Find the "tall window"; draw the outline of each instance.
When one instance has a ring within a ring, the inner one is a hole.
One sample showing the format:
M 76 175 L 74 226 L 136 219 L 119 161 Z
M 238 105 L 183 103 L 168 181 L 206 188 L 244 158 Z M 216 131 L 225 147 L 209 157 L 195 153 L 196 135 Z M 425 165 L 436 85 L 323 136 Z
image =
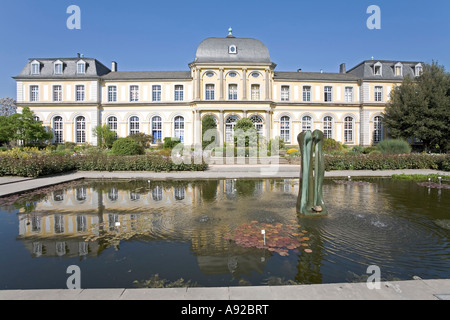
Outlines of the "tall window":
M 303 100 L 304 102 L 308 102 L 311 101 L 311 86 L 303 86 Z
M 237 100 L 237 84 L 230 84 L 228 90 L 228 99 L 231 100 Z
M 312 118 L 309 116 L 303 116 L 302 119 L 302 131 L 312 130 Z
M 55 74 L 59 75 L 63 73 L 62 72 L 63 67 L 62 69 L 63 66 L 61 62 L 57 63 L 55 63 L 54 68 L 54 74 Z
M 327 116 L 323 118 L 323 129 L 324 137 L 327 138 L 333 138 L 333 119 L 331 116 Z
M 415 76 L 420 76 L 422 74 L 423 70 L 423 68 L 421 64 L 419 64 L 415 66 Z
M 258 84 L 252 84 L 251 87 L 251 100 L 260 100 L 260 85 Z
M 236 123 L 239 119 L 239 117 L 235 115 L 231 115 L 226 118 L 225 131 L 225 141 L 228 142 L 233 142 L 234 132 L 234 128 L 236 124 Z
M 39 86 L 35 85 L 31 85 L 33 86 L 30 86 L 30 101 L 34 102 L 39 101 Z
M 115 132 L 115 136 L 117 139 L 118 135 L 118 124 L 117 117 L 113 116 L 111 116 L 107 118 L 107 125 L 109 125 L 110 129 L 110 130 Z
M 57 116 L 53 118 L 53 123 L 54 141 L 56 144 L 60 144 L 64 143 L 63 132 L 63 120 L 61 116 Z
M 289 101 L 290 97 L 289 98 L 290 93 L 289 90 L 290 92 L 290 87 L 288 86 L 281 86 L 281 101 Z
M 76 143 L 80 143 L 79 144 L 87 142 L 86 141 L 86 124 L 85 117 L 81 116 L 80 116 L 75 119 L 76 136 Z
M 152 88 L 152 101 L 161 101 L 161 85 L 153 85 Z
M 398 65 L 396 65 L 395 68 L 395 76 L 402 76 L 402 66 Z
M 282 116 L 280 120 L 280 138 L 283 139 L 284 142 L 290 142 L 290 118 L 287 116 Z
M 130 86 L 130 100 L 131 102 L 135 102 L 139 101 L 139 87 L 135 85 L 131 85 L 133 86 Z
M 153 143 L 161 142 L 162 140 L 162 120 L 160 116 L 154 116 L 152 119 L 152 129 Z
M 324 89 L 324 101 L 327 102 L 331 102 L 332 100 L 332 87 L 330 86 L 325 86 Z
M 174 100 L 177 101 L 183 101 L 184 97 L 184 92 L 183 85 L 175 85 L 175 93 Z
M 263 123 L 263 119 L 261 116 L 257 115 L 252 115 L 249 119 L 252 121 L 259 136 L 263 136 L 263 129 L 264 125 Z
M 85 86 L 83 85 L 77 85 L 76 88 L 76 101 L 84 101 L 85 99 Z
M 176 138 L 179 138 L 180 142 L 184 142 L 184 118 L 181 116 L 177 116 L 174 120 L 174 133 Z
M 129 131 L 130 135 L 139 133 L 140 129 L 140 127 L 139 118 L 136 116 L 131 116 L 129 120 Z
M 346 143 L 353 142 L 353 131 L 354 127 L 353 118 L 354 117 L 348 116 L 344 118 L 344 142 Z
M 31 72 L 33 75 L 37 75 L 40 74 L 40 65 L 37 61 L 36 63 L 32 63 L 31 68 Z
M 379 86 L 375 86 L 374 95 L 374 99 L 376 102 L 380 102 L 384 100 L 382 100 L 383 94 L 383 87 Z
M 117 87 L 115 86 L 108 86 L 108 102 L 116 102 L 117 100 Z
M 54 85 L 53 88 L 53 101 L 56 102 L 61 102 L 62 100 L 62 86 L 60 85 Z
M 383 129 L 382 118 L 381 116 L 377 116 L 375 117 L 374 118 L 374 125 L 373 138 L 373 142 L 376 143 L 380 142 L 383 138 Z
M 353 102 L 353 87 L 345 87 L 345 102 Z
M 85 74 L 86 69 L 86 65 L 85 62 L 81 61 L 77 63 L 77 74 Z
M 206 90 L 205 99 L 208 100 L 214 100 L 215 98 L 215 88 L 214 84 L 206 84 Z

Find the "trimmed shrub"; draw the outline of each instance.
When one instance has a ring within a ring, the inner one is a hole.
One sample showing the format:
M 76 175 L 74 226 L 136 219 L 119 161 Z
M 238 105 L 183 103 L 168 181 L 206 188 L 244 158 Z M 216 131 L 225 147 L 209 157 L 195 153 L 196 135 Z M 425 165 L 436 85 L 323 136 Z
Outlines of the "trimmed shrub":
M 176 145 L 180 143 L 180 139 L 179 138 L 171 137 L 165 137 L 164 140 L 163 145 L 163 149 L 173 149 Z
M 322 147 L 323 152 L 326 153 L 337 153 L 343 151 L 343 148 L 341 143 L 331 138 L 325 138 Z
M 144 148 L 137 142 L 132 138 L 128 137 L 124 138 L 120 138 L 116 140 L 113 144 L 112 151 L 114 155 L 137 155 L 144 154 Z
M 405 141 L 400 139 L 387 139 L 389 140 L 384 140 L 378 143 L 376 147 L 382 154 L 406 154 L 411 152 L 411 147 L 408 142 Z

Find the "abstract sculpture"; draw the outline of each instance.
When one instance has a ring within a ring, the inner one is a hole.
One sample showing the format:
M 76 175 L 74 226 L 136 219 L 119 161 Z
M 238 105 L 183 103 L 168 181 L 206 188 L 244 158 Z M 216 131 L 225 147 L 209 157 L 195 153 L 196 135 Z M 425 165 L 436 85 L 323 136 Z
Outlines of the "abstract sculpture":
M 327 212 L 323 199 L 322 190 L 324 175 L 324 164 L 322 148 L 324 137 L 323 132 L 319 130 L 315 130 L 314 132 L 307 130 L 299 134 L 297 138 L 300 147 L 301 155 L 300 186 L 297 202 L 297 212 L 306 215 L 315 215 L 326 214 Z

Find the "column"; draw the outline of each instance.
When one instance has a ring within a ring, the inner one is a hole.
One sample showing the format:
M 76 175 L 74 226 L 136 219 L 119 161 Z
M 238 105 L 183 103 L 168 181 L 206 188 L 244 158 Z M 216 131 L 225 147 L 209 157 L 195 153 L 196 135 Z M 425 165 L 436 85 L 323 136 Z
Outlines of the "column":
M 219 146 L 221 147 L 224 145 L 224 141 L 225 137 L 224 136 L 224 110 L 219 110 L 218 129 L 219 136 L 218 141 Z
M 202 139 L 201 119 L 201 111 L 197 110 L 193 112 L 195 112 L 195 117 L 193 125 L 195 134 L 194 135 L 194 144 L 196 144 L 201 145 Z
M 243 93 L 242 100 L 246 100 L 247 98 L 247 84 L 246 80 L 247 74 L 247 70 L 245 67 L 243 70 Z
M 196 100 L 200 100 L 200 94 L 201 90 L 200 92 L 201 86 L 201 73 L 199 69 L 197 69 L 196 72 L 197 78 L 196 93 L 195 97 L 196 95 Z
M 220 68 L 219 77 L 219 100 L 223 100 L 224 84 L 223 72 L 223 68 Z
M 271 129 L 272 119 L 272 115 L 271 111 L 267 111 L 265 112 L 266 132 L 266 138 L 268 142 L 271 138 Z
M 265 95 L 265 100 L 269 100 L 270 98 L 270 85 L 269 72 L 267 69 L 265 72 L 265 82 L 266 86 Z

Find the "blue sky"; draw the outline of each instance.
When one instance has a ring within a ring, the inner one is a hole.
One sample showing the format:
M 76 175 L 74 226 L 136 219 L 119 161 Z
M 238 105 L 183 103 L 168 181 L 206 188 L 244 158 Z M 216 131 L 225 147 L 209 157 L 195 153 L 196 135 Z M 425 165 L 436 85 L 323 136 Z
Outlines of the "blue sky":
M 276 63 L 278 71 L 296 71 L 299 67 L 304 71 L 338 72 L 340 63 L 346 63 L 348 69 L 366 59 L 405 60 L 431 62 L 436 61 L 450 71 L 450 0 L 324 0 L 320 1 L 286 0 L 269 1 L 265 0 L 190 0 L 156 1 L 58 0 L 0 0 L 0 97 L 10 96 L 15 98 L 15 82 L 11 77 L 20 73 L 29 58 L 60 57 L 75 57 L 78 52 L 97 59 L 110 68 L 111 61 L 117 61 L 119 71 L 188 70 L 188 63 L 193 61 L 198 44 L 207 37 L 226 37 L 229 26 L 233 28 L 233 34 L 237 37 L 247 37 L 259 39 L 268 47 L 272 61 Z M 365 24 L 370 15 L 365 12 L 369 5 L 378 5 L 381 10 L 381 30 L 369 30 Z M 81 8 L 81 30 L 69 30 L 65 25 L 70 15 L 66 13 L 67 7 L 73 4 Z

